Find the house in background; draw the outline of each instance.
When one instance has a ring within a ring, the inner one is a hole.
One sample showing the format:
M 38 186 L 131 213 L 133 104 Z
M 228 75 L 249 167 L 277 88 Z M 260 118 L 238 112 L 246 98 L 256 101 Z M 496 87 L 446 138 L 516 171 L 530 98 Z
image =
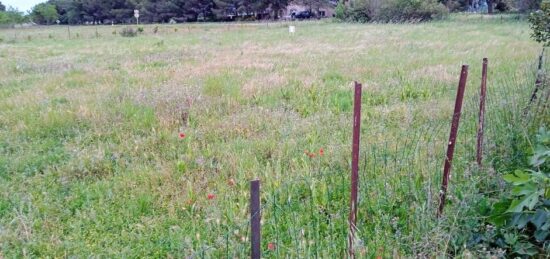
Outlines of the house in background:
M 292 19 L 300 13 L 300 12 L 311 11 L 311 12 L 315 18 L 322 18 L 333 17 L 335 13 L 335 9 L 337 5 L 338 1 L 336 0 L 331 0 L 327 1 L 319 1 L 317 5 L 309 6 L 304 4 L 299 1 L 293 1 L 283 10 L 281 10 L 280 17 L 287 19 Z

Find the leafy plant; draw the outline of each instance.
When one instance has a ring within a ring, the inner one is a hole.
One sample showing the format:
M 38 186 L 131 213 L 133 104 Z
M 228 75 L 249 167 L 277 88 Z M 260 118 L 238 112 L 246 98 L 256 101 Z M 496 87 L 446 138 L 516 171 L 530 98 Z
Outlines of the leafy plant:
M 518 169 L 503 176 L 504 180 L 511 185 L 511 188 L 502 200 L 494 205 L 492 213 L 489 218 L 489 222 L 499 228 L 501 235 L 494 240 L 496 244 L 511 251 L 516 254 L 532 256 L 538 253 L 538 249 L 549 249 L 550 241 L 550 173 L 549 169 L 550 161 L 550 131 L 541 128 L 536 137 L 536 146 L 532 155 L 529 159 L 529 164 L 530 168 Z
M 138 32 L 132 28 L 128 27 L 127 27 L 123 29 L 122 30 L 120 33 L 121 36 L 124 37 L 133 37 L 137 36 Z
M 529 18 L 530 26 L 533 31 L 531 37 L 536 41 L 543 44 L 545 46 L 550 46 L 550 0 L 544 0 L 541 4 L 541 8 L 535 12 L 530 14 Z
M 346 19 L 346 7 L 344 3 L 340 1 L 337 5 L 335 9 L 335 18 L 342 21 Z

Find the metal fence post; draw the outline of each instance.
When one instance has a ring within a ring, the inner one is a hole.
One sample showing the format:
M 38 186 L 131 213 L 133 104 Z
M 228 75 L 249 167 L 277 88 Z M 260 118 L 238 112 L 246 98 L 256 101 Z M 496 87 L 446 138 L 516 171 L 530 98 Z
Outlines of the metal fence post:
M 355 257 L 355 252 L 353 247 L 353 243 L 355 239 L 357 208 L 358 181 L 359 159 L 359 151 L 361 116 L 361 105 L 362 85 L 355 81 L 354 107 L 353 124 L 352 156 L 351 175 L 351 191 L 350 212 L 349 216 L 348 255 L 351 259 Z
M 254 180 L 250 182 L 250 207 L 251 241 L 251 259 L 261 259 L 261 221 L 260 198 L 260 180 Z
M 446 196 L 448 185 L 452 164 L 457 136 L 460 119 L 461 115 L 462 106 L 468 72 L 468 65 L 463 65 L 462 67 L 458 89 L 456 97 L 454 110 L 451 127 L 450 135 L 448 143 L 447 152 L 445 160 L 443 177 L 442 181 L 442 185 L 439 194 L 439 207 L 437 213 L 437 217 L 440 217 L 443 211 L 445 204 L 446 200 Z
M 478 123 L 477 138 L 477 147 L 476 151 L 477 155 L 477 161 L 478 167 L 482 168 L 483 146 L 483 141 L 485 117 L 485 105 L 486 93 L 487 75 L 488 59 L 484 57 L 483 61 L 482 74 L 482 79 L 480 93 L 479 119 Z

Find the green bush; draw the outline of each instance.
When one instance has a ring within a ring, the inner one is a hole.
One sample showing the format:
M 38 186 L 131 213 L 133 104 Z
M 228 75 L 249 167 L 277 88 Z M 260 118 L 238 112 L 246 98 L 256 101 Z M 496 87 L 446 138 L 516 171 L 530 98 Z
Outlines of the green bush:
M 128 27 L 124 27 L 120 33 L 120 35 L 123 37 L 136 37 L 138 33 L 137 31 L 132 28 Z
M 472 233 L 458 236 L 469 236 L 468 241 L 464 243 L 465 247 L 479 256 L 486 254 L 501 254 L 500 258 L 505 255 L 509 258 L 545 258 L 544 255 L 550 254 L 550 131 L 542 127 L 536 135 L 535 141 L 517 138 L 514 143 L 518 149 L 514 156 L 520 155 L 516 161 L 508 161 L 504 169 L 497 170 L 504 173 L 502 177 L 504 181 L 493 186 L 487 186 L 492 191 L 482 194 L 483 198 L 479 199 L 474 208 L 480 215 L 477 219 L 464 224 L 464 229 Z
M 493 210 L 489 218 L 489 222 L 497 227 L 500 234 L 495 238 L 495 242 L 500 246 L 515 254 L 525 256 L 533 256 L 541 252 L 546 248 L 546 253 L 550 252 L 550 131 L 541 128 L 536 137 L 536 146 L 532 151 L 533 155 L 529 159 L 529 168 L 517 169 L 505 175 L 504 180 L 510 184 L 510 188 L 505 194 L 504 198 L 493 206 Z
M 371 21 L 384 22 L 418 22 L 436 19 L 441 19 L 449 15 L 449 11 L 447 7 L 435 0 L 352 0 L 348 8 L 341 4 L 335 9 L 337 19 L 355 22 L 367 22 Z
M 533 31 L 531 37 L 536 41 L 543 44 L 545 46 L 550 46 L 550 1 L 546 0 L 541 3 L 541 9 L 531 14 L 529 17 L 530 26 Z
M 345 20 L 346 20 L 347 15 L 346 11 L 346 7 L 344 3 L 341 1 L 340 0 L 335 9 L 335 18 L 342 21 Z
M 391 0 L 386 2 L 386 4 L 382 6 L 376 19 L 377 20 L 388 22 L 415 22 L 426 21 L 434 19 L 441 19 L 447 16 L 449 12 L 447 8 L 442 4 L 434 0 Z
M 361 22 L 363 23 L 368 22 L 372 20 L 372 16 L 373 10 L 375 8 L 371 3 L 370 1 L 366 0 L 359 0 L 354 2 L 352 6 L 348 12 L 348 20 L 354 22 Z
M 506 12 L 510 10 L 510 7 L 506 2 L 502 1 L 500 2 L 498 2 L 495 8 L 497 10 L 501 12 Z

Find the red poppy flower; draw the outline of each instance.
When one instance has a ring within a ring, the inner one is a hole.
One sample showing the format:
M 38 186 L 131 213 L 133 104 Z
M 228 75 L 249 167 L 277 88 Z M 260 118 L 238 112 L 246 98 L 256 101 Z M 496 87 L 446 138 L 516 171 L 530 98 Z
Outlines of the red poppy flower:
M 310 153 L 307 155 L 311 158 L 313 158 L 317 155 L 314 153 Z
M 186 137 L 185 133 L 181 132 L 179 134 L 179 138 L 182 139 L 184 139 Z
M 319 153 L 320 156 L 323 156 L 324 154 L 324 149 L 322 148 L 320 148 Z
M 273 251 L 276 249 L 276 245 L 275 244 L 270 242 L 269 244 L 268 242 L 267 248 L 268 246 L 268 250 Z
M 208 200 L 213 200 L 215 197 L 215 195 L 213 194 L 208 194 L 207 196 Z

